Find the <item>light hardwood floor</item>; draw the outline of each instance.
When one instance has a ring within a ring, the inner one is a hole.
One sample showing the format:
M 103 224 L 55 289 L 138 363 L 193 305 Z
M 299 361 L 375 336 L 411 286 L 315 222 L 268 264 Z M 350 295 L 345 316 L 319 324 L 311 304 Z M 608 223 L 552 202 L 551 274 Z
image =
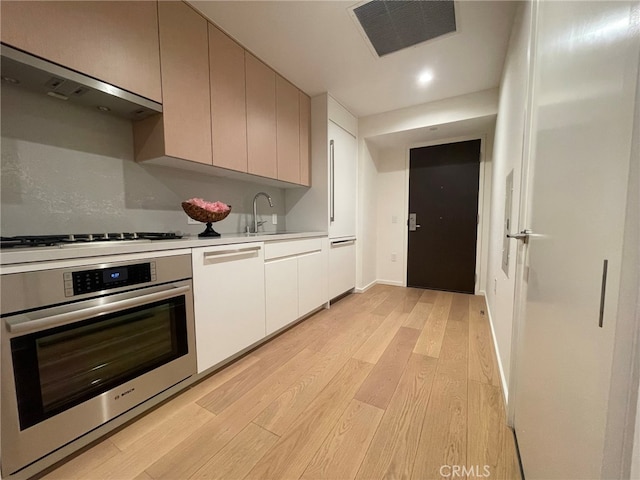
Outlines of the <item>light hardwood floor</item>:
M 363 294 L 353 294 L 319 312 L 46 474 L 45 479 L 274 479 L 328 479 L 341 480 L 466 478 L 521 479 L 512 434 L 506 425 L 502 395 L 484 299 L 478 296 L 378 285 Z

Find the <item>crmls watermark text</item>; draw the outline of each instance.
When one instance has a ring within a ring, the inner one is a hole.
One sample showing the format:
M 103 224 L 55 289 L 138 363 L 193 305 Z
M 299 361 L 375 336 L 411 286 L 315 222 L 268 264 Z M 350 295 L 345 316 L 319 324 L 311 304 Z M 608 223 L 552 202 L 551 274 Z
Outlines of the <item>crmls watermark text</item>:
M 473 465 L 469 466 L 463 465 L 442 465 L 439 470 L 440 476 L 447 478 L 465 477 L 472 478 L 486 478 L 491 476 L 490 465 L 479 466 L 481 465 Z

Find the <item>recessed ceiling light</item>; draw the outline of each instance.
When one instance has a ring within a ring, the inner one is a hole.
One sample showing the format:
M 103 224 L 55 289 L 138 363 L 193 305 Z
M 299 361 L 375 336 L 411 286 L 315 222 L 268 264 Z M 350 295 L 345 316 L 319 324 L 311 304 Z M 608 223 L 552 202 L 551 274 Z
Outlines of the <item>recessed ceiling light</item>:
M 417 80 L 419 85 L 426 85 L 432 81 L 434 77 L 431 71 L 424 71 L 418 76 L 418 80 Z
M 103 106 L 99 105 L 101 106 L 97 106 L 97 109 L 103 112 L 109 112 L 111 109 L 109 107 Z

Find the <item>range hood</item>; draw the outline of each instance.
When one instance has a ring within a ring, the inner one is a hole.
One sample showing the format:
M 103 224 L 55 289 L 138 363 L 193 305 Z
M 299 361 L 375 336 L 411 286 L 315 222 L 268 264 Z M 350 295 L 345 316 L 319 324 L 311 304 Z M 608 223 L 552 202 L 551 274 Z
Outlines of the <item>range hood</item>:
M 74 103 L 83 105 L 133 120 L 140 119 L 162 112 L 162 105 L 158 103 L 101 81 L 2 44 L 0 52 L 0 70 L 3 83 L 10 83 L 30 90 Z

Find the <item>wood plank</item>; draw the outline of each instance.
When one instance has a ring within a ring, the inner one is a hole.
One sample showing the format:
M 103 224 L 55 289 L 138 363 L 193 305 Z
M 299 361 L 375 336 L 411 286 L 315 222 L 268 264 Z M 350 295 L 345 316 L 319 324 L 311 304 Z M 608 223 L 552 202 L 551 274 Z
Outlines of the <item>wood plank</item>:
M 486 307 L 483 296 L 474 296 L 470 298 L 469 315 L 469 379 L 472 380 L 496 386 L 500 386 L 500 376 L 495 357 L 493 346 L 493 341 L 488 316 L 481 312 L 486 312 Z
M 191 479 L 225 480 L 232 479 L 241 479 L 250 471 L 257 462 L 278 440 L 278 436 L 250 422 L 239 434 L 193 475 Z
M 105 462 L 121 453 L 119 449 L 108 439 L 107 439 L 74 457 L 54 470 L 42 477 L 47 480 L 80 480 L 90 478 L 92 472 Z
M 405 296 L 405 292 L 401 289 L 396 290 L 391 290 L 383 301 L 372 310 L 371 313 L 385 317 L 391 313 L 397 306 L 403 302 Z
M 386 409 L 390 400 L 394 393 L 407 364 L 409 358 L 419 336 L 419 332 L 413 329 L 401 327 L 368 377 L 355 395 L 355 399 L 359 400 L 382 409 Z
M 351 358 L 341 370 L 278 442 L 258 463 L 248 474 L 247 478 L 276 479 L 298 478 L 303 472 L 352 399 L 354 394 L 371 370 L 372 365 Z
M 419 302 L 430 303 L 435 303 L 439 293 L 438 291 L 425 289 L 422 294 L 419 300 Z
M 466 380 L 468 376 L 468 354 L 469 334 L 468 311 L 468 300 L 464 301 L 456 300 L 459 298 L 456 294 L 446 327 L 439 358 L 438 365 L 438 372 L 448 374 L 448 375 L 461 380 Z
M 299 416 L 343 367 L 349 359 L 382 320 L 381 317 L 368 314 L 358 314 L 348 326 L 336 331 L 333 339 L 325 344 L 323 348 L 319 350 L 318 360 L 304 375 L 276 399 L 255 418 L 254 422 L 279 435 L 283 435 Z
M 505 418 L 502 403 L 502 395 L 499 387 L 469 380 L 468 387 L 468 406 L 469 410 L 468 423 L 468 436 L 467 463 L 468 467 L 475 466 L 488 466 L 492 478 L 504 478 L 504 472 L 498 472 L 501 465 L 501 457 L 504 453 L 504 431 Z
M 376 432 L 356 477 L 361 480 L 388 478 L 408 478 L 415 458 L 423 420 L 427 406 L 437 363 L 437 359 L 412 354 L 404 374 Z
M 199 428 L 192 430 L 192 434 L 177 446 L 148 468 L 147 472 L 154 478 L 180 479 L 190 477 L 225 446 L 229 442 L 261 411 L 284 391 L 311 366 L 314 360 L 315 352 L 305 349 L 282 366 L 269 376 L 261 376 L 262 380 L 223 412 Z
M 286 332 L 283 336 L 275 338 L 270 344 L 260 348 L 256 351 L 262 359 L 212 391 L 199 401 L 199 404 L 214 413 L 219 414 L 239 399 L 258 384 L 266 377 L 270 375 L 304 349 L 308 343 L 312 342 L 316 334 L 322 330 L 320 323 L 307 328 L 300 329 L 304 334 Z
M 517 451 L 515 444 L 514 432 L 505 424 L 502 426 L 503 430 L 503 443 L 502 452 L 500 456 L 500 463 L 496 477 L 497 479 L 512 480 L 521 480 L 522 478 Z
M 404 327 L 413 328 L 422 331 L 432 311 L 433 305 L 429 303 L 417 302 L 416 304 L 406 319 L 403 325 Z
M 89 477 L 104 480 L 112 479 L 117 480 L 125 478 L 133 478 L 141 473 L 188 437 L 192 431 L 213 418 L 211 413 L 195 404 L 191 404 L 175 413 L 139 439 L 135 444 L 130 446 L 127 450 L 109 459 L 92 470 Z
M 415 459 L 411 478 L 416 480 L 444 478 L 440 470 L 442 466 L 457 466 L 461 468 L 466 465 L 467 433 L 467 379 L 459 379 L 438 372 L 435 379 L 424 420 L 418 448 L 418 454 Z M 452 471 L 445 469 L 445 475 Z
M 419 338 L 414 349 L 414 353 L 435 357 L 439 356 L 453 297 L 453 294 L 446 292 L 440 292 Z
M 423 289 L 410 288 L 406 288 L 405 297 L 403 301 L 402 312 L 407 314 L 411 312 L 417 303 L 420 299 L 423 293 Z
M 139 441 L 143 437 L 163 422 L 169 416 L 177 411 L 194 403 L 213 390 L 259 361 L 259 356 L 248 356 L 243 358 L 196 384 L 147 414 L 141 417 L 123 429 L 111 436 L 110 440 L 121 450 L 125 450 Z
M 153 480 L 151 476 L 145 471 L 142 472 L 133 479 L 135 480 Z
M 404 323 L 409 314 L 403 312 L 403 308 L 400 306 L 387 316 L 381 324 L 356 352 L 354 358 L 373 364 L 377 363 L 397 333 L 399 329 Z
M 353 400 L 313 458 L 303 474 L 302 479 L 332 479 L 349 480 L 354 478 L 381 419 L 385 411 L 356 400 Z

